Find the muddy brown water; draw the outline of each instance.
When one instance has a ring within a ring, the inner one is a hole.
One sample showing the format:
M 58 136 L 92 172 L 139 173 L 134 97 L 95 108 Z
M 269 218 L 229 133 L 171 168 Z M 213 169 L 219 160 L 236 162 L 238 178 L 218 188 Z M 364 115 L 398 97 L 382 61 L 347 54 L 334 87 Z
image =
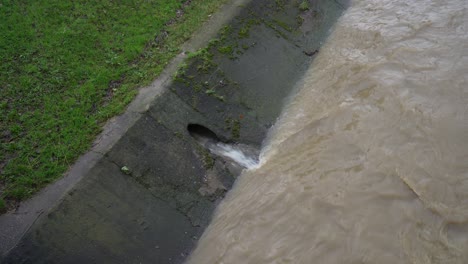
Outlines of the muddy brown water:
M 233 189 L 218 208 L 213 220 L 190 258 L 190 263 L 468 263 L 468 33 L 467 2 L 463 0 L 440 1 L 436 0 L 407 1 L 403 0 L 362 0 L 354 2 L 341 18 L 304 79 L 301 88 L 283 112 L 263 151 L 260 167 L 246 172 L 238 179 Z

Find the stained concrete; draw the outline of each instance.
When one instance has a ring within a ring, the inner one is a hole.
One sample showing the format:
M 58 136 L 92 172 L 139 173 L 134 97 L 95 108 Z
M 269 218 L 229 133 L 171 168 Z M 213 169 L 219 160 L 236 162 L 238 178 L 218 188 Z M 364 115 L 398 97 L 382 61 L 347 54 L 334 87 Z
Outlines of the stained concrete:
M 208 59 L 194 56 L 186 61 L 187 65 L 171 82 L 177 64 L 186 56 L 180 55 L 163 75 L 149 88 L 143 89 L 136 101 L 131 104 L 126 114 L 111 121 L 111 125 L 97 141 L 98 145 L 79 162 L 73 178 L 69 183 L 59 187 L 54 195 L 46 195 L 54 190 L 51 186 L 41 194 L 47 197 L 46 202 L 32 202 L 35 206 L 23 206 L 18 212 L 0 217 L 0 237 L 8 244 L 1 246 L 3 258 L 1 263 L 182 263 L 208 224 L 216 206 L 241 172 L 229 162 L 203 148 L 187 131 L 188 124 L 198 124 L 211 129 L 223 142 L 242 143 L 259 149 L 268 130 L 278 117 L 285 99 L 291 92 L 313 58 L 309 52 L 317 50 L 335 21 L 343 10 L 343 2 L 322 0 L 310 1 L 310 10 L 302 12 L 298 9 L 299 1 L 256 0 L 251 3 L 235 1 L 224 7 L 224 11 L 217 14 L 218 21 L 205 27 L 218 31 L 224 23 L 228 25 L 216 36 L 205 33 L 196 36 L 191 51 L 204 46 Z M 218 39 L 209 45 L 207 41 L 214 38 Z M 228 14 L 237 16 L 228 21 Z M 21 218 L 20 212 L 24 212 L 26 217 Z M 208 62 L 209 67 L 201 67 Z

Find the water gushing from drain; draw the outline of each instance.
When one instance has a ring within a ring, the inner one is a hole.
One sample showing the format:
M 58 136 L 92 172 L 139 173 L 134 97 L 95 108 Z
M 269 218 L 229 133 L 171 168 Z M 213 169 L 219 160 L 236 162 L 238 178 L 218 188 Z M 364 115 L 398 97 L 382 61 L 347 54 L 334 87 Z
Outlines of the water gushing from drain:
M 249 169 L 254 168 L 258 166 L 258 161 L 259 151 L 253 147 L 243 144 L 236 144 L 238 143 L 231 144 L 222 142 L 216 134 L 216 133 L 205 127 L 197 124 L 189 124 L 187 129 L 191 136 L 212 153 L 215 155 L 219 156 L 226 160 L 231 161 L 244 168 Z
M 209 145 L 208 148 L 213 154 L 227 158 L 235 162 L 245 168 L 250 169 L 258 167 L 258 154 L 256 157 L 253 153 L 249 153 L 245 146 L 241 145 L 236 145 L 226 144 L 221 142 L 217 142 L 219 143 Z

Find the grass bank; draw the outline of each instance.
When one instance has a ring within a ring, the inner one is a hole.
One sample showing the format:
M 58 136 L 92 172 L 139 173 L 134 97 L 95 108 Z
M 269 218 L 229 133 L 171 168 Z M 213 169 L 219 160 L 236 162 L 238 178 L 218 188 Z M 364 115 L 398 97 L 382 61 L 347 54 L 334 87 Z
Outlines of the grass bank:
M 60 177 L 79 156 L 89 149 L 92 142 L 106 120 L 122 111 L 137 93 L 137 88 L 148 84 L 157 77 L 167 64 L 179 51 L 180 46 L 225 0 L 168 0 L 72 1 L 50 0 L 28 1 L 23 0 L 7 1 L 0 3 L 0 111 L 0 212 L 12 207 L 20 201 L 29 197 L 47 184 Z

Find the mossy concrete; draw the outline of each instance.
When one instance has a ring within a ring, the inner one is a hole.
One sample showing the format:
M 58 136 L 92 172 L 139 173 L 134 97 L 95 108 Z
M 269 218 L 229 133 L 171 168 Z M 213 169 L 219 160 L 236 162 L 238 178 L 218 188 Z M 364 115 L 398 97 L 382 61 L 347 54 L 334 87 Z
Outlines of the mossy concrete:
M 311 52 L 317 50 L 343 9 L 342 3 L 328 0 L 309 1 L 309 10 L 301 11 L 299 6 L 302 1 L 284 1 L 258 0 L 232 7 L 238 15 L 216 36 L 205 37 L 205 51 L 191 54 L 172 82 L 160 82 L 161 90 L 143 93 L 127 112 L 107 135 L 115 133 L 114 141 L 103 135 L 101 149 L 95 150 L 89 166 L 75 181 L 60 201 L 42 214 L 38 214 L 20 236 L 13 249 L 3 247 L 3 263 L 181 263 L 191 251 L 207 225 L 216 206 L 233 184 L 240 172 L 239 168 L 204 149 L 187 131 L 188 124 L 199 124 L 212 130 L 222 141 L 245 144 L 259 149 L 268 130 L 279 115 L 284 101 L 301 78 L 312 59 Z M 0 218 L 0 225 L 13 222 L 8 217 Z M 174 65 L 168 72 L 176 73 Z

